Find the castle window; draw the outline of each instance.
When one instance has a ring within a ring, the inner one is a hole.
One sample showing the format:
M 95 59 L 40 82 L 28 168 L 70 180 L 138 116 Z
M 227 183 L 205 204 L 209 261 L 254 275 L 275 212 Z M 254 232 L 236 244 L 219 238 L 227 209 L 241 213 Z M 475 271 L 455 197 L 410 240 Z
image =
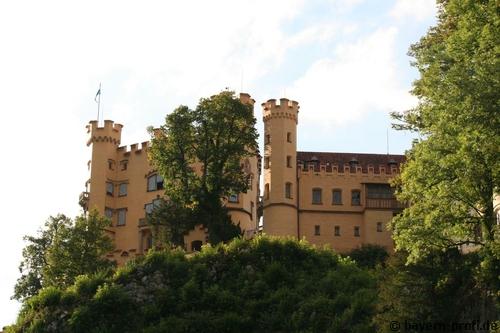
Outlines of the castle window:
M 126 196 L 127 194 L 127 183 L 121 183 L 119 186 L 119 196 Z
M 268 157 L 264 157 L 264 169 L 269 169 L 270 163 L 270 158 Z
M 353 190 L 351 193 L 351 205 L 356 206 L 362 205 L 361 204 L 361 195 L 359 190 Z
M 114 187 L 113 183 L 109 182 L 107 182 L 106 185 L 106 194 L 112 196 L 113 196 L 114 192 Z
M 239 198 L 238 194 L 230 194 L 228 198 L 228 202 L 234 203 L 238 203 L 239 202 Z
M 114 170 L 114 164 L 115 164 L 114 160 L 110 160 L 112 159 L 108 160 L 108 169 L 110 170 Z
M 292 166 L 292 161 L 291 163 L 292 158 L 291 156 L 287 156 L 286 159 L 286 164 L 288 168 L 291 168 Z
M 253 175 L 249 175 L 248 178 L 248 185 L 247 185 L 249 190 L 253 190 Z
M 124 226 L 126 223 L 126 214 L 127 210 L 126 208 L 122 208 L 117 210 L 118 215 L 118 219 L 117 226 Z
M 342 191 L 339 189 L 335 189 L 333 190 L 332 191 L 332 204 L 335 205 L 342 205 Z
M 253 220 L 255 205 L 253 201 L 251 201 L 250 206 L 250 210 L 251 216 L 250 214 L 250 219 Z
M 292 142 L 291 136 L 291 132 L 287 132 L 287 142 L 291 142 L 290 143 Z
M 334 229 L 334 236 L 340 236 L 340 226 L 335 226 Z
M 112 219 L 113 215 L 113 209 L 112 209 L 108 207 L 106 207 L 105 210 L 105 215 L 108 219 Z
M 270 134 L 266 134 L 265 137 L 265 144 L 270 144 L 271 140 Z
M 285 185 L 285 197 L 289 199 L 293 198 L 292 197 L 292 184 L 289 182 L 288 181 Z
M 312 203 L 315 204 L 321 204 L 322 202 L 322 190 L 319 188 L 314 188 L 312 191 Z
M 148 177 L 147 191 L 154 191 L 163 189 L 164 181 L 161 175 L 157 174 L 155 174 Z
M 266 184 L 265 185 L 264 198 L 266 199 L 270 199 L 269 198 L 270 187 L 268 183 Z
M 319 236 L 320 234 L 320 225 L 315 225 L 314 230 L 314 235 Z
M 381 222 L 377 222 L 376 228 L 377 232 L 381 232 L 383 231 L 382 224 Z
M 360 237 L 360 228 L 359 226 L 355 226 L 354 229 L 354 236 L 356 237 Z
M 121 161 L 120 162 L 121 170 L 123 171 L 127 170 L 128 162 L 128 160 L 123 160 Z

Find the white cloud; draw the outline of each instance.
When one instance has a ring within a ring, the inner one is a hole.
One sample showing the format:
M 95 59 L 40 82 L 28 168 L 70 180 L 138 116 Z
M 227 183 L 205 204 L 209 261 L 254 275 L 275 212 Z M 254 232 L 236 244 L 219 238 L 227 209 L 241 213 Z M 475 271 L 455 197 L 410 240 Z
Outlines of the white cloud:
M 400 110 L 408 107 L 413 103 L 413 99 L 404 87 L 399 84 L 397 69 L 395 63 L 395 40 L 397 33 L 396 27 L 378 30 L 354 43 L 340 45 L 336 48 L 334 57 L 321 59 L 315 62 L 300 79 L 296 80 L 289 90 L 291 96 L 300 96 L 301 110 L 301 119 L 306 122 L 318 122 L 327 127 L 340 124 L 345 124 L 361 118 L 370 111 L 385 111 Z
M 396 3 L 390 12 L 390 15 L 400 20 L 412 18 L 418 21 L 421 21 L 434 18 L 436 14 L 437 10 L 436 4 L 436 0 L 396 0 Z

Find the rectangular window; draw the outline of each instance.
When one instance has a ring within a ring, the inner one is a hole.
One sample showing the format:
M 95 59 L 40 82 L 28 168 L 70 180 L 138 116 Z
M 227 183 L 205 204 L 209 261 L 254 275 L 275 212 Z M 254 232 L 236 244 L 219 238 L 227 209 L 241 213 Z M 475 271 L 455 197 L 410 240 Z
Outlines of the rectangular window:
M 292 142 L 291 136 L 291 132 L 287 132 L 287 142 L 291 142 L 290 143 Z
M 108 160 L 108 169 L 110 170 L 114 170 L 114 162 L 115 164 L 114 160 Z
M 320 225 L 315 225 L 314 229 L 314 233 L 316 236 L 320 235 Z
M 289 199 L 293 198 L 292 197 L 292 184 L 290 183 L 286 183 L 285 186 L 285 197 Z
M 342 205 L 342 191 L 338 189 L 336 189 L 332 191 L 332 204 L 335 205 Z
M 238 203 L 239 201 L 239 199 L 238 194 L 231 194 L 230 196 L 229 194 L 228 200 L 229 202 L 234 203 Z
M 118 220 L 117 225 L 120 226 L 124 226 L 126 223 L 126 213 L 127 209 L 125 208 L 120 208 L 122 209 L 118 209 Z
M 265 188 L 264 195 L 265 199 L 269 199 L 270 191 L 270 186 L 269 184 L 265 184 Z
M 359 226 L 355 226 L 354 229 L 354 236 L 356 237 L 360 237 L 360 228 Z
M 162 176 L 158 174 L 155 174 L 148 177 L 147 190 L 148 191 L 154 191 L 163 189 L 163 185 L 164 183 L 163 178 Z
M 318 188 L 316 188 L 312 190 L 312 203 L 315 204 L 321 204 L 322 202 L 322 190 Z
M 121 162 L 120 160 L 121 170 L 123 171 L 127 170 L 128 162 L 127 160 L 122 160 Z
M 381 222 L 377 222 L 377 226 L 376 228 L 377 232 L 381 232 L 383 231 L 383 227 Z
M 126 196 L 127 194 L 127 183 L 121 183 L 119 186 L 119 196 Z
M 270 158 L 268 157 L 264 157 L 264 169 L 269 169 L 270 163 Z
M 251 201 L 250 208 L 251 214 L 250 218 L 252 219 L 250 220 L 253 220 L 254 212 L 255 205 L 253 201 Z
M 361 205 L 361 198 L 360 191 L 358 190 L 353 190 L 351 194 L 351 205 L 356 206 L 357 206 Z
M 114 191 L 114 187 L 113 183 L 109 182 L 107 182 L 106 185 L 106 194 L 112 196 L 113 196 Z
M 287 156 L 286 159 L 286 164 L 288 168 L 291 168 L 292 167 L 292 163 L 291 160 L 292 160 L 291 156 Z
M 340 226 L 335 226 L 334 229 L 334 235 L 336 236 L 340 236 Z
M 270 138 L 270 134 L 266 134 L 265 137 L 265 144 L 270 144 L 271 140 Z
M 113 215 L 113 209 L 112 209 L 108 207 L 106 207 L 105 210 L 105 216 L 110 219 L 112 219 Z

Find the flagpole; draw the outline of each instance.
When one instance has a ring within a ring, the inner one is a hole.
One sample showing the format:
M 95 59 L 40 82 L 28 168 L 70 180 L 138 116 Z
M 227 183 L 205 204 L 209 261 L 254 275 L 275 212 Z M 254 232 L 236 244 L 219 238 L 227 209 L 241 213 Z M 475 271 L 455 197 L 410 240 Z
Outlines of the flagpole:
M 101 91 L 101 82 L 99 85 L 99 89 L 96 95 L 96 99 L 98 96 L 98 100 L 96 102 L 98 103 L 97 118 L 97 123 L 99 124 L 100 107 Z

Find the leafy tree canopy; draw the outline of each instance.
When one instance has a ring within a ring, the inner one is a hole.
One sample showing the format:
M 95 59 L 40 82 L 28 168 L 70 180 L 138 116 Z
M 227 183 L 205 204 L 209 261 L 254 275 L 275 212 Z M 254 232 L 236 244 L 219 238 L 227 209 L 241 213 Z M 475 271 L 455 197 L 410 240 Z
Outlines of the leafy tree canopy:
M 63 215 L 58 215 L 47 220 L 43 228 L 39 231 L 37 236 L 25 236 L 25 240 L 30 243 L 23 249 L 23 259 L 19 267 L 21 275 L 16 284 L 13 298 L 20 300 L 25 300 L 35 295 L 44 287 L 55 286 L 62 288 L 73 284 L 77 276 L 85 274 L 91 274 L 101 270 L 105 270 L 114 267 L 114 263 L 104 257 L 113 248 L 112 241 L 105 233 L 104 228 L 109 225 L 109 220 L 99 216 L 96 211 L 91 211 L 87 217 L 79 216 L 74 221 Z
M 395 127 L 417 131 L 422 138 L 414 143 L 397 184 L 399 188 L 398 199 L 411 203 L 410 207 L 393 220 L 392 227 L 397 249 L 408 250 L 410 262 L 424 257 L 435 249 L 448 249 L 463 245 L 477 245 L 481 250 L 485 259 L 484 265 L 492 272 L 498 272 L 498 254 L 499 230 L 496 219 L 494 199 L 500 188 L 500 119 L 499 115 L 500 73 L 500 17 L 498 13 L 498 1 L 456 0 L 440 0 L 438 24 L 410 49 L 410 55 L 415 58 L 414 66 L 420 71 L 420 78 L 414 82 L 413 94 L 419 98 L 418 106 L 407 112 L 393 115 L 402 122 Z
M 394 328 L 390 326 L 391 322 L 401 323 L 401 331 L 451 331 L 452 323 L 464 323 L 479 319 L 483 322 L 497 318 L 495 313 L 488 313 L 485 319 L 480 316 L 480 311 L 483 301 L 480 287 L 475 284 L 474 271 L 478 263 L 477 253 L 461 254 L 456 248 L 444 252 L 440 251 L 435 251 L 426 256 L 416 263 L 407 264 L 407 253 L 400 251 L 391 256 L 384 267 L 379 266 L 377 270 L 379 283 L 379 299 L 377 305 L 377 314 L 374 319 L 377 325 L 377 332 L 394 332 Z M 443 324 L 444 326 L 423 330 L 405 329 L 404 322 L 419 323 Z
M 242 164 L 245 159 L 256 155 L 258 149 L 257 140 L 258 136 L 255 126 L 256 121 L 253 115 L 253 106 L 243 103 L 230 91 L 224 91 L 209 98 L 202 98 L 194 111 L 182 105 L 166 116 L 165 124 L 157 129 L 149 129 L 152 136 L 152 146 L 150 150 L 150 159 L 164 179 L 165 193 L 174 206 L 165 206 L 163 217 L 171 212 L 176 213 L 169 219 L 153 219 L 153 223 L 169 223 L 178 225 L 183 222 L 175 218 L 188 210 L 195 221 L 208 227 L 210 242 L 215 243 L 233 238 L 239 234 L 239 230 L 232 225 L 220 199 L 231 194 L 247 191 L 249 175 L 244 172 Z M 193 218 L 189 218 L 186 227 L 179 229 L 187 229 Z M 174 237 L 172 242 L 183 241 Z

